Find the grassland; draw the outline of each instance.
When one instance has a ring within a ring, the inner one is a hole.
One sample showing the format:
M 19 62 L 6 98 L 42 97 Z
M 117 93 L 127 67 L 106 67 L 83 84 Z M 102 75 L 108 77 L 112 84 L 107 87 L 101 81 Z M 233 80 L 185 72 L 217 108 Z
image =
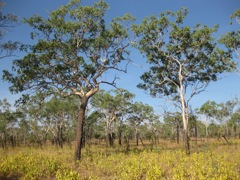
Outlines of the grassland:
M 217 141 L 209 142 L 208 144 L 199 142 L 196 144 L 192 142 L 191 156 L 186 155 L 181 146 L 174 143 L 165 141 L 156 146 L 149 145 L 137 147 L 132 145 L 130 147 L 130 151 L 126 151 L 126 147 L 122 146 L 117 146 L 113 148 L 109 148 L 99 145 L 86 146 L 83 151 L 82 161 L 74 163 L 73 158 L 73 149 L 66 146 L 62 149 L 50 146 L 46 146 L 41 148 L 19 147 L 13 149 L 9 148 L 5 150 L 0 150 L 0 179 L 27 179 L 25 180 L 38 179 L 48 180 L 53 179 L 63 180 L 92 179 L 101 179 L 105 180 L 124 179 L 145 179 L 149 180 L 156 179 L 167 179 L 171 180 L 178 179 L 212 179 L 221 180 L 240 179 L 240 140 L 231 140 L 229 144 Z

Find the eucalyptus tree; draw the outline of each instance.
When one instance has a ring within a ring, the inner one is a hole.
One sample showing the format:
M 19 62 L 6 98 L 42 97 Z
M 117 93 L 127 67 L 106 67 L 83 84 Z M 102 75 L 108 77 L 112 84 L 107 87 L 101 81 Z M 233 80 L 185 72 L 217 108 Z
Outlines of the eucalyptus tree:
M 23 142 L 24 146 L 26 146 L 28 144 L 27 141 L 29 134 L 31 129 L 30 128 L 29 122 L 27 120 L 25 115 L 23 115 L 23 116 L 20 120 L 18 124 L 19 128 L 19 133 L 20 133 L 19 135 L 23 137 L 21 138 Z
M 224 103 L 222 103 L 218 104 L 218 106 L 216 114 L 216 118 L 220 124 L 221 123 L 223 125 L 224 129 L 225 132 L 221 132 L 223 133 L 221 135 L 226 139 L 225 135 L 226 136 L 229 136 L 229 126 L 228 128 L 229 122 L 230 120 L 238 103 L 238 99 L 236 97 L 235 99 L 227 101 Z
M 8 99 L 4 99 L 0 100 L 0 127 L 1 141 L 1 145 L 4 150 L 6 148 L 6 144 L 7 140 L 6 138 L 8 130 L 8 126 L 12 121 L 13 120 L 12 117 L 11 109 L 9 108 L 11 108 L 11 104 L 6 100 Z
M 52 97 L 49 101 L 44 103 L 42 113 L 42 117 L 40 121 L 44 127 L 45 126 L 52 133 L 53 137 L 53 141 L 55 141 L 58 146 L 62 148 L 63 146 L 64 136 L 68 139 L 70 138 L 66 136 L 70 133 L 68 133 L 72 127 L 71 121 L 74 117 L 75 119 L 75 114 L 77 114 L 79 108 L 78 106 L 79 102 L 78 99 L 75 99 L 72 97 L 63 98 L 59 97 Z
M 87 116 L 86 121 L 84 127 L 85 136 L 84 138 L 86 142 L 90 144 L 91 141 L 94 136 L 97 132 L 98 127 L 97 126 L 99 125 L 98 121 L 100 121 L 103 117 L 104 116 L 101 112 L 97 111 L 94 111 L 92 112 Z
M 149 106 L 151 105 L 144 104 L 141 102 L 136 102 L 132 104 L 130 108 L 130 114 L 128 119 L 130 123 L 133 127 L 135 132 L 135 138 L 136 144 L 138 147 L 139 133 L 139 129 L 142 124 L 145 123 L 151 122 L 154 118 L 157 118 L 154 115 L 153 107 Z
M 152 116 L 151 116 L 148 123 L 146 123 L 146 127 L 148 128 L 148 139 L 151 139 L 152 140 L 152 144 L 156 144 L 155 145 L 159 142 L 160 136 L 163 130 L 162 127 L 163 127 L 163 123 L 159 121 L 159 116 L 155 115 L 154 115 Z
M 9 29 L 14 27 L 18 21 L 18 17 L 15 15 L 9 13 L 7 14 L 3 14 L 3 9 L 5 5 L 5 3 L 4 2 L 0 2 L 0 59 L 2 59 L 12 55 L 13 51 L 17 49 L 18 42 L 6 41 L 5 38 L 7 31 L 9 31 Z
M 217 103 L 215 101 L 211 101 L 209 100 L 203 104 L 198 110 L 197 108 L 197 113 L 201 115 L 205 116 L 204 120 L 202 120 L 202 121 L 205 126 L 205 136 L 207 139 L 209 135 L 208 134 L 208 128 L 210 124 L 213 120 L 216 115 L 217 109 Z
M 113 145 L 113 135 L 114 129 L 113 125 L 114 121 L 116 126 L 117 124 L 118 130 L 122 130 L 120 129 L 119 129 L 121 125 L 121 118 L 127 114 L 132 100 L 134 98 L 134 94 L 131 93 L 126 90 L 121 89 L 117 89 L 112 92 L 115 93 L 115 95 L 110 94 L 111 92 L 101 91 L 98 92 L 92 99 L 91 103 L 94 108 L 95 108 L 103 114 L 106 124 L 105 134 L 106 136 L 106 143 L 111 146 Z
M 239 129 L 240 125 L 239 127 L 240 123 L 240 110 L 239 108 L 231 115 L 231 119 L 229 120 L 229 124 L 233 126 L 234 136 L 236 139 L 237 135 L 238 134 L 239 139 L 240 137 L 240 133 Z
M 175 140 L 175 136 L 176 137 L 176 141 L 178 145 L 180 141 L 180 137 L 183 127 L 181 120 L 181 114 L 179 112 L 171 113 L 168 112 L 167 114 L 165 111 L 164 119 L 163 130 L 163 134 L 165 137 L 166 138 L 168 136 L 172 135 Z
M 49 129 L 43 126 L 41 123 L 44 116 L 43 111 L 44 113 L 43 108 L 45 104 L 45 99 L 44 95 L 40 92 L 38 92 L 34 95 L 36 96 L 32 96 L 23 104 L 21 104 L 17 103 L 18 111 L 25 115 L 25 119 L 23 120 L 27 123 L 29 130 L 28 138 L 31 144 L 36 142 L 39 147 L 41 147 L 43 143 L 44 140 L 46 140 L 48 133 Z
M 231 57 L 229 53 L 218 48 L 215 40 L 212 35 L 217 32 L 218 26 L 210 28 L 204 25 L 196 24 L 194 27 L 184 26 L 184 20 L 188 13 L 187 9 L 184 8 L 176 12 L 171 12 L 169 11 L 161 13 L 158 17 L 152 16 L 143 20 L 141 24 L 133 27 L 134 32 L 139 36 L 139 40 L 136 46 L 145 56 L 150 66 L 150 70 L 142 75 L 141 78 L 144 81 L 137 86 L 144 90 L 149 91 L 152 96 L 157 97 L 166 97 L 176 102 L 178 102 L 181 109 L 185 141 L 186 153 L 189 154 L 190 150 L 188 134 L 188 125 L 189 103 L 192 98 L 202 92 L 211 81 L 218 81 L 218 75 L 227 71 L 231 71 L 235 67 L 235 63 L 231 61 Z
M 33 92 L 37 90 L 51 94 L 57 94 L 61 96 L 76 96 L 81 100 L 78 116 L 76 133 L 75 160 L 79 160 L 81 156 L 83 129 L 86 108 L 89 100 L 99 89 L 100 84 L 107 84 L 112 86 L 116 86 L 117 77 L 113 72 L 126 72 L 128 63 L 130 62 L 128 48 L 132 43 L 129 33 L 129 27 L 134 19 L 128 15 L 115 18 L 108 23 L 105 22 L 105 13 L 108 8 L 107 4 L 101 0 L 95 3 L 91 6 L 82 6 L 80 0 L 70 0 L 69 3 L 50 13 L 48 19 L 35 15 L 24 20 L 35 31 L 30 35 L 36 43 L 32 45 L 24 46 L 21 49 L 26 51 L 27 54 L 21 59 L 13 61 L 13 74 L 5 70 L 3 78 L 13 84 L 9 89 L 13 92 Z M 107 76 L 106 72 L 111 72 L 111 76 Z

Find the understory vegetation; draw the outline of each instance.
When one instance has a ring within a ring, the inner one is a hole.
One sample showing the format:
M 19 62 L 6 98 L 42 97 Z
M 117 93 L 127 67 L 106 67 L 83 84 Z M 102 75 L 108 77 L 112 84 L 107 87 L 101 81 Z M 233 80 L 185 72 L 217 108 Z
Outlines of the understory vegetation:
M 240 179 L 240 140 L 229 140 L 229 144 L 224 143 L 215 139 L 207 143 L 201 142 L 191 142 L 192 152 L 189 156 L 184 152 L 184 148 L 177 144 L 169 141 L 163 141 L 156 145 L 134 146 L 132 144 L 128 150 L 125 146 L 106 147 L 101 145 L 86 146 L 83 150 L 82 160 L 74 163 L 73 156 L 73 150 L 67 146 L 62 149 L 52 146 L 46 146 L 41 148 L 31 147 L 17 147 L 13 149 L 0 150 L 0 178 L 19 179 L 58 179 L 62 180 L 87 179 L 162 179 Z

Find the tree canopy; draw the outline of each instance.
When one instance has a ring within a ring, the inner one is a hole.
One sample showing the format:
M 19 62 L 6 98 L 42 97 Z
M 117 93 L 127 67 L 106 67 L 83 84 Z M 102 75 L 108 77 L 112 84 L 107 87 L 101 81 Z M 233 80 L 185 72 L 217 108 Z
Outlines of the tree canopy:
M 217 25 L 211 28 L 204 25 L 196 24 L 194 27 L 184 26 L 184 20 L 188 13 L 186 7 L 176 12 L 167 11 L 167 12 L 160 13 L 158 17 L 153 16 L 145 18 L 140 25 L 133 26 L 134 31 L 140 38 L 136 46 L 146 57 L 147 61 L 150 65 L 150 70 L 144 73 L 140 78 L 144 81 L 138 85 L 138 87 L 149 92 L 153 96 L 167 97 L 174 101 L 179 103 L 182 111 L 182 115 L 184 130 L 187 134 L 188 130 L 188 112 L 189 102 L 192 98 L 194 96 L 205 90 L 210 81 L 218 81 L 218 75 L 222 73 L 232 71 L 235 67 L 235 63 L 232 61 L 230 52 L 219 49 L 213 35 L 217 31 L 218 27 Z M 188 142 L 186 146 L 189 146 Z

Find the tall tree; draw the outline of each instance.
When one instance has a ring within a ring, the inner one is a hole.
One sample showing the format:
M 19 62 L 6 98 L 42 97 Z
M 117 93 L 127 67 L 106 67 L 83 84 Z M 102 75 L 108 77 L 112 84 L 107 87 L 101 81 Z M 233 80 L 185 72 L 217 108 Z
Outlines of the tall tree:
M 22 47 L 22 49 L 26 48 L 27 55 L 21 59 L 14 61 L 13 66 L 14 74 L 7 71 L 4 72 L 4 79 L 12 83 L 10 90 L 13 92 L 23 92 L 29 90 L 35 91 L 38 90 L 51 94 L 58 94 L 62 96 L 69 96 L 74 95 L 80 98 L 81 103 L 77 122 L 75 156 L 75 160 L 79 160 L 81 156 L 83 129 L 85 118 L 85 111 L 89 100 L 99 89 L 100 84 L 108 84 L 116 87 L 116 78 L 114 71 L 126 72 L 129 61 L 129 52 L 127 49 L 131 42 L 128 32 L 128 27 L 132 23 L 133 18 L 127 15 L 113 19 L 109 24 L 105 24 L 104 16 L 108 6 L 104 1 L 100 1 L 91 6 L 81 6 L 80 0 L 70 0 L 69 3 L 50 13 L 48 18 L 46 19 L 36 15 L 25 20 L 28 25 L 34 28 L 35 32 L 31 33 L 31 37 L 36 40 L 36 44 L 29 46 Z M 109 71 L 111 72 L 111 77 L 104 75 L 104 73 Z
M 150 70 L 142 75 L 141 78 L 144 82 L 139 84 L 138 87 L 149 92 L 154 97 L 159 96 L 161 97 L 166 96 L 172 100 L 178 102 L 181 108 L 185 141 L 186 153 L 189 155 L 190 151 L 188 133 L 188 126 L 189 102 L 192 98 L 194 96 L 205 90 L 209 82 L 217 80 L 219 74 L 227 71 L 231 71 L 236 66 L 231 60 L 229 53 L 219 49 L 213 37 L 213 33 L 217 32 L 217 26 L 211 28 L 198 24 L 193 27 L 185 26 L 184 27 L 183 22 L 188 13 L 187 9 L 182 9 L 176 12 L 167 12 L 161 13 L 158 17 L 152 16 L 149 18 L 145 18 L 140 25 L 136 25 L 133 29 L 139 37 L 139 41 L 136 45 L 139 50 L 147 57 L 147 61 L 150 65 Z

